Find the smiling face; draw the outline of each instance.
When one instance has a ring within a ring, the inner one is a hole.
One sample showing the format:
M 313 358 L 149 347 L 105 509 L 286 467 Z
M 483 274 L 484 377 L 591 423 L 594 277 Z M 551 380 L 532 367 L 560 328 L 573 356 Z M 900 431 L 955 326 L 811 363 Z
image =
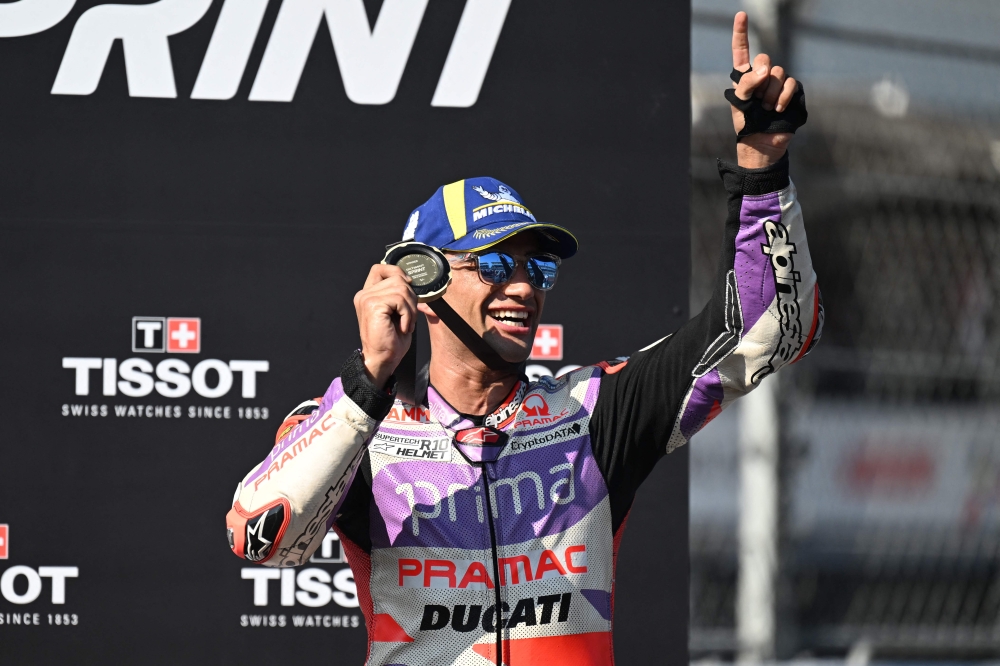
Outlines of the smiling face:
M 503 285 L 485 284 L 470 261 L 467 268 L 461 265 L 452 271 L 453 278 L 445 297 L 449 305 L 507 361 L 519 364 L 529 356 L 544 303 L 546 292 L 534 288 L 528 280 L 523 260 L 526 255 L 540 252 L 542 246 L 535 232 L 527 231 L 509 238 L 490 248 L 490 251 L 504 252 L 519 259 L 519 264 L 511 280 Z M 441 338 L 445 331 L 432 331 L 432 346 L 436 338 L 442 343 L 461 343 L 448 331 L 449 339 Z M 444 328 L 444 324 L 437 324 L 431 328 Z

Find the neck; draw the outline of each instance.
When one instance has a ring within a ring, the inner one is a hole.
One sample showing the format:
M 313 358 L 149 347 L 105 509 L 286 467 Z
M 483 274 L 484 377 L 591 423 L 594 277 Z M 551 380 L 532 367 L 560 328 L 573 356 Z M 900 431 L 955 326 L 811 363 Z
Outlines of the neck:
M 430 384 L 458 412 L 471 415 L 485 415 L 495 409 L 511 391 L 519 379 L 515 373 L 492 371 L 470 353 L 458 354 L 447 348 L 432 354 L 429 369 Z

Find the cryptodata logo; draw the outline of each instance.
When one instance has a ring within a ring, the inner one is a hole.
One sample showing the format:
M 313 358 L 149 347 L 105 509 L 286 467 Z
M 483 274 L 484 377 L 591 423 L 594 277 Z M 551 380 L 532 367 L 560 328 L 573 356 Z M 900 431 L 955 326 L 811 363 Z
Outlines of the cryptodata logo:
M 291 102 L 324 19 L 335 51 L 344 89 L 349 100 L 358 104 L 385 104 L 394 99 L 429 0 L 383 0 L 375 25 L 370 25 L 363 0 L 282 0 L 249 94 L 249 101 Z M 76 21 L 50 92 L 59 95 L 89 95 L 96 91 L 115 40 L 122 41 L 130 97 L 178 98 L 169 37 L 185 32 L 203 20 L 213 0 L 160 0 L 145 4 L 102 4 L 86 10 Z M 441 107 L 467 107 L 475 105 L 509 8 L 510 0 L 467 0 L 430 105 Z M 224 0 L 190 97 L 205 100 L 230 100 L 235 96 L 244 76 L 269 3 L 276 0 Z M 76 5 L 76 0 L 19 0 L 0 4 L 0 37 L 20 37 L 44 32 L 62 22 Z

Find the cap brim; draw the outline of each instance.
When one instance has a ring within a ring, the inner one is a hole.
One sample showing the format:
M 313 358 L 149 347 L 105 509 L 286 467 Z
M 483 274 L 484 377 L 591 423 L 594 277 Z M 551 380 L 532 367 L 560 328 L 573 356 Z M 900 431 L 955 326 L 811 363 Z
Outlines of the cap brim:
M 471 233 L 444 245 L 442 249 L 453 251 L 464 251 L 473 252 L 483 250 L 496 245 L 511 237 L 529 230 L 537 231 L 544 244 L 543 249 L 563 259 L 571 257 L 577 253 L 579 244 L 577 240 L 573 234 L 561 226 L 549 223 L 529 223 L 489 238 L 477 238 Z M 487 227 L 481 231 L 490 231 Z

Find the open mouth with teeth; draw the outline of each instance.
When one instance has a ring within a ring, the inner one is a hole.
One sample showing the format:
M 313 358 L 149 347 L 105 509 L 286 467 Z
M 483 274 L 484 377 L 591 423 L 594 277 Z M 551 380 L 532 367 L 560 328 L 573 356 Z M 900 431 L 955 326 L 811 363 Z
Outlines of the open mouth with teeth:
M 522 310 L 493 310 L 488 313 L 493 320 L 501 324 L 501 328 L 505 330 L 516 329 L 520 332 L 529 328 L 529 324 L 530 316 L 529 312 Z

